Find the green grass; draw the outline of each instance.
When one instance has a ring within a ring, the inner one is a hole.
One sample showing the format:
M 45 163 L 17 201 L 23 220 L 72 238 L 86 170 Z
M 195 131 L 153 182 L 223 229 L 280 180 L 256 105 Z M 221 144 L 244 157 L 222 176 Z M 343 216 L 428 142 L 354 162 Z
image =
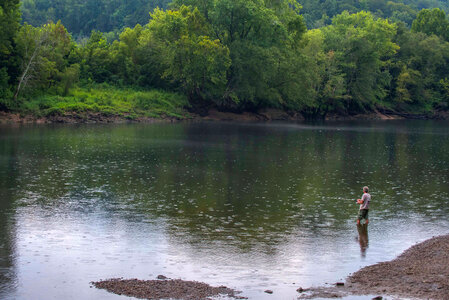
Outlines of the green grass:
M 107 116 L 121 116 L 125 118 L 134 119 L 140 117 L 164 118 L 169 117 L 181 119 L 188 118 L 188 113 L 183 109 L 189 105 L 186 97 L 180 94 L 158 90 L 151 90 L 141 91 L 130 89 L 121 89 L 113 87 L 97 86 L 93 88 L 76 88 L 72 90 L 68 96 L 48 95 L 38 96 L 28 100 L 23 100 L 19 109 L 21 113 L 30 114 L 37 116 L 44 116 L 63 115 L 67 113 L 79 113 L 80 115 L 88 113 L 98 113 Z

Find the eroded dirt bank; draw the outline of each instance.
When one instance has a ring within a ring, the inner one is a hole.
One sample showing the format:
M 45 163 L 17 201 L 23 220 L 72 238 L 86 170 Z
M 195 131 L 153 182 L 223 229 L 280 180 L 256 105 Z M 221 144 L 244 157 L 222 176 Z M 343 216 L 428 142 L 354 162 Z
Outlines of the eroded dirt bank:
M 67 113 L 63 115 L 59 115 L 40 117 L 29 115 L 21 115 L 16 113 L 0 112 L 0 124 L 32 124 L 61 123 L 140 123 L 169 122 L 183 120 L 172 117 L 162 117 L 158 118 L 144 117 L 137 117 L 106 115 L 91 112 L 75 113 Z M 288 113 L 284 111 L 275 109 L 266 109 L 255 112 L 244 112 L 240 113 L 226 112 L 222 112 L 215 109 L 210 109 L 207 114 L 201 116 L 194 113 L 189 113 L 185 119 L 188 120 L 200 121 L 204 120 L 209 121 L 229 121 L 246 122 L 269 121 L 304 121 L 305 119 L 300 113 Z M 384 114 L 377 111 L 372 113 L 353 115 L 346 115 L 330 114 L 326 115 L 325 120 L 386 120 L 409 119 L 426 119 L 449 120 L 449 112 L 436 112 L 435 114 L 427 115 L 399 114 Z

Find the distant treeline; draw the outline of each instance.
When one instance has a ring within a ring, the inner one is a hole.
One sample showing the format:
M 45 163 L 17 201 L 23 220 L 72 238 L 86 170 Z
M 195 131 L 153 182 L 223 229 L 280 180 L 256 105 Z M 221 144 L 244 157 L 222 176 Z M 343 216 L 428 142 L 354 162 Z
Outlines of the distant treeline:
M 419 11 L 425 9 L 439 8 L 448 12 L 449 10 L 449 2 L 445 0 L 297 0 L 303 7 L 302 12 L 307 22 L 308 28 L 318 28 L 326 25 L 330 25 L 333 17 L 345 11 L 352 13 L 356 13 L 362 11 L 369 11 L 377 18 L 387 18 L 393 22 L 403 22 L 410 26 Z
M 72 35 L 76 37 L 90 36 L 92 30 L 111 33 L 117 33 L 126 27 L 133 27 L 138 24 L 148 24 L 150 16 L 149 12 L 154 10 L 157 7 L 166 9 L 170 0 L 130 0 L 126 1 L 120 0 L 60 0 L 56 1 L 52 0 L 21 0 L 22 21 L 35 26 L 41 26 L 51 21 L 56 22 L 60 20 Z
M 4 0 L 0 7 L 0 110 L 15 110 L 32 98 L 42 94 L 68 96 L 73 86 L 91 86 L 105 84 L 116 87 L 148 90 L 155 89 L 180 92 L 186 96 L 193 108 L 215 106 L 223 110 L 246 111 L 269 107 L 298 112 L 310 117 L 319 117 L 331 112 L 346 114 L 374 111 L 378 109 L 400 112 L 417 113 L 449 109 L 449 21 L 443 9 L 435 8 L 415 11 L 421 5 L 448 5 L 440 1 L 335 1 L 303 1 L 304 9 L 293 0 L 174 0 L 169 10 L 159 9 L 152 10 L 148 23 L 124 28 L 118 35 L 118 39 L 111 41 L 100 31 L 93 31 L 88 38 L 75 41 L 61 22 L 50 22 L 38 27 L 21 23 L 20 0 Z M 113 3 L 120 7 L 121 1 L 111 1 L 110 12 L 118 23 L 127 24 L 128 17 L 116 17 Z M 321 17 L 348 8 L 330 20 L 310 15 L 321 7 Z M 89 3 L 101 10 L 105 1 L 89 1 L 72 8 L 80 9 Z M 402 11 L 409 11 L 410 18 L 396 11 L 390 7 L 400 7 Z M 130 16 L 135 10 L 123 8 L 123 16 Z M 351 2 L 356 11 L 365 8 L 375 12 L 361 11 L 352 14 Z M 306 21 L 320 28 L 307 30 Z M 336 11 L 327 10 L 332 3 Z M 38 1 L 23 1 L 37 5 Z
M 92 30 L 104 32 L 112 35 L 118 33 L 126 27 L 133 27 L 138 24 L 147 24 L 150 17 L 148 13 L 156 8 L 167 9 L 172 0 L 130 0 L 126 1 L 118 0 L 60 0 L 56 1 L 46 0 L 21 0 L 22 21 L 35 26 L 41 26 L 51 21 L 56 22 L 60 20 L 75 38 L 89 36 Z M 302 6 L 301 13 L 304 17 L 308 28 L 318 28 L 331 24 L 333 17 L 345 11 L 353 14 L 362 11 L 370 11 L 375 17 L 388 18 L 394 22 L 402 21 L 410 26 L 419 11 L 423 9 L 439 8 L 449 12 L 449 2 L 445 0 L 298 0 L 297 2 Z M 201 6 L 209 0 L 196 1 Z

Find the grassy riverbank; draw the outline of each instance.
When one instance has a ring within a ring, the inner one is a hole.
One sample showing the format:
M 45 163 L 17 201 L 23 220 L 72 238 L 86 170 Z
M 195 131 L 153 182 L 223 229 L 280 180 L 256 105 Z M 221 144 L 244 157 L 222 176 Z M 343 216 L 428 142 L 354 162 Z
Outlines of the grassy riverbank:
M 24 116 L 30 116 L 37 119 L 42 118 L 49 118 L 70 115 L 80 116 L 89 115 L 96 115 L 104 117 L 114 117 L 131 120 L 142 118 L 147 118 L 164 119 L 168 118 L 183 119 L 189 116 L 184 107 L 188 107 L 188 102 L 186 97 L 180 94 L 158 90 L 136 90 L 128 88 L 118 88 L 98 85 L 92 88 L 82 87 L 73 89 L 67 96 L 51 95 L 42 95 L 18 102 L 10 112 Z
M 288 111 L 280 109 L 263 108 L 251 111 L 232 112 L 228 111 L 220 111 L 213 105 L 202 107 L 202 111 L 197 113 L 192 109 L 186 96 L 181 94 L 157 89 L 150 90 L 130 88 L 121 88 L 103 84 L 96 84 L 92 86 L 83 86 L 74 88 L 65 96 L 54 94 L 43 94 L 20 99 L 15 103 L 9 103 L 7 112 L 0 112 L 0 123 L 112 123 L 132 121 L 137 122 L 144 122 L 156 120 L 175 120 L 194 119 L 229 121 L 261 121 L 280 120 L 299 121 L 304 120 L 304 115 L 298 111 Z M 418 119 L 448 119 L 449 113 L 441 111 L 421 111 L 415 114 L 399 113 L 389 109 L 384 109 L 358 114 L 346 114 L 326 113 L 325 120 L 331 120 Z

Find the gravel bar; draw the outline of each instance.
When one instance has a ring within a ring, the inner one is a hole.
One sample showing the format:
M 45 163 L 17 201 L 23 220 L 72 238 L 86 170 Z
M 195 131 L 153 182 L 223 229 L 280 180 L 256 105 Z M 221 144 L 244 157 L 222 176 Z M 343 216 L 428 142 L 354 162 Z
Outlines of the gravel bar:
M 449 235 L 442 235 L 444 236 L 435 237 L 413 246 L 391 261 L 378 263 L 370 266 L 365 267 L 348 277 L 345 283 L 341 285 L 336 284 L 331 287 L 313 287 L 309 289 L 302 289 L 297 292 L 301 293 L 299 299 L 330 298 L 342 297 L 350 295 L 379 295 L 371 299 L 381 299 L 391 295 L 395 299 L 428 299 L 449 300 Z
M 183 299 L 188 300 L 205 299 L 209 299 L 214 296 L 223 295 L 238 299 L 246 299 L 246 297 L 236 296 L 238 292 L 225 286 L 213 287 L 205 283 L 193 281 L 187 281 L 179 279 L 147 280 L 131 279 L 113 278 L 90 283 L 96 287 L 96 288 L 103 289 L 116 294 L 129 296 L 144 299 Z M 158 278 L 166 278 L 159 274 Z

